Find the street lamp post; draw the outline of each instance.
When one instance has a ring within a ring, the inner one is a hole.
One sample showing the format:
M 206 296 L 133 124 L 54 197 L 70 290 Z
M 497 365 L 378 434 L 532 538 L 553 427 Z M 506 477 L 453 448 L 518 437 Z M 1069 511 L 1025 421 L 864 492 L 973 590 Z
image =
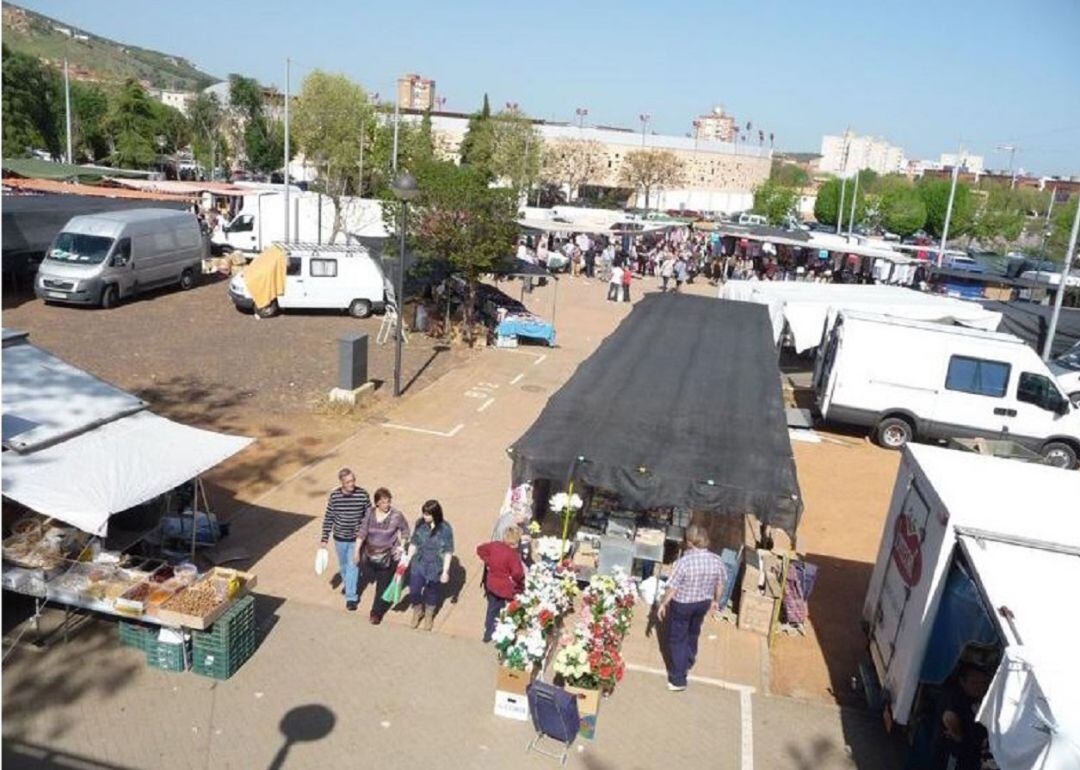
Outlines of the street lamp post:
M 580 107 L 575 110 L 578 120 L 579 125 L 579 129 L 583 128 L 583 123 L 584 119 L 588 114 L 588 108 Z
M 1050 360 L 1053 342 L 1062 307 L 1064 297 L 1071 271 L 1071 267 L 1076 255 L 1076 247 L 1078 235 L 1080 228 L 1080 202 L 1078 202 L 1077 208 L 1072 227 L 1068 246 L 1066 253 L 1059 284 L 1056 293 L 1054 306 L 1050 321 L 1046 340 L 1043 352 L 1043 360 Z
M 857 197 L 860 173 L 858 168 L 855 173 L 855 180 L 851 204 L 848 227 L 848 234 L 850 237 L 853 233 L 854 221 L 856 210 Z
M 404 291 L 403 284 L 408 208 L 409 202 L 416 199 L 420 192 L 415 178 L 407 172 L 397 177 L 391 186 L 393 193 L 402 203 L 402 218 L 401 223 L 398 267 L 396 275 L 395 296 L 395 354 L 394 377 L 394 397 L 401 396 L 401 382 L 404 309 Z
M 837 208 L 837 214 L 836 233 L 840 235 L 842 227 L 843 210 L 846 188 L 846 177 L 841 177 L 842 186 L 841 184 L 840 197 Z
M 944 223 L 936 263 L 938 268 L 942 268 L 944 254 L 953 208 L 955 193 L 958 181 L 960 164 L 958 163 L 953 166 L 950 191 Z
M 648 113 L 644 113 L 639 115 L 639 119 L 642 124 L 642 147 L 646 146 L 645 145 L 647 128 L 651 119 L 651 115 Z

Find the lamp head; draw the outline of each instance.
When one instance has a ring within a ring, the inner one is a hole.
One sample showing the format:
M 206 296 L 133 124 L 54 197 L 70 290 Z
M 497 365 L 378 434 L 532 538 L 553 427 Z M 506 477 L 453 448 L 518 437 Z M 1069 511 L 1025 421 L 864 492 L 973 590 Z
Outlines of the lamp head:
M 420 191 L 415 178 L 410 174 L 406 172 L 398 176 L 390 186 L 395 196 L 400 200 L 408 202 L 415 200 L 419 195 Z

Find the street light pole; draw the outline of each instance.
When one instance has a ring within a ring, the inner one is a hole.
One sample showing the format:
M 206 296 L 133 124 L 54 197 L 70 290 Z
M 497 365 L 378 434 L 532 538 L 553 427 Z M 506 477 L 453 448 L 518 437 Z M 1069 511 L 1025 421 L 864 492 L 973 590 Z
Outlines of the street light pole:
M 289 119 L 290 84 L 290 59 L 286 58 L 286 70 L 284 116 L 284 207 L 285 243 L 291 242 L 290 231 L 290 185 L 289 162 L 290 152 Z
M 639 119 L 642 124 L 642 147 L 645 147 L 646 137 L 646 133 L 648 125 L 651 119 L 651 115 L 648 113 L 644 113 L 639 115 Z
M 584 119 L 588 114 L 588 109 L 586 108 L 580 107 L 576 109 L 576 114 L 578 118 L 579 125 L 579 129 L 583 129 L 583 123 Z
M 836 234 L 840 234 L 842 229 L 842 219 L 845 196 L 846 184 L 846 177 L 841 177 L 841 182 L 842 182 L 839 202 L 837 208 L 837 213 Z
M 942 267 L 945 247 L 953 209 L 954 199 L 956 189 L 959 175 L 959 163 L 953 166 L 951 184 L 946 213 L 936 263 L 938 268 Z
M 65 104 L 66 132 L 66 161 L 69 165 L 73 163 L 72 128 L 72 122 L 69 75 L 67 58 L 64 61 L 64 82 Z
M 854 219 L 856 211 L 857 195 L 858 191 L 860 171 L 857 169 L 855 173 L 855 181 L 851 203 L 848 228 L 848 234 L 850 237 L 853 233 Z
M 402 203 L 402 217 L 399 244 L 399 255 L 395 289 L 395 354 L 394 377 L 394 397 L 400 396 L 402 391 L 401 382 L 404 310 L 404 292 L 403 281 L 406 250 L 406 235 L 408 219 L 408 203 L 419 195 L 419 189 L 415 179 L 411 174 L 405 173 L 395 179 L 391 187 L 394 194 Z
M 1051 356 L 1053 342 L 1063 303 L 1063 299 L 1071 272 L 1072 263 L 1075 257 L 1076 246 L 1080 224 L 1080 201 L 1078 201 L 1072 229 L 1059 284 L 1056 294 L 1054 306 L 1050 321 L 1042 358 L 1048 361 Z

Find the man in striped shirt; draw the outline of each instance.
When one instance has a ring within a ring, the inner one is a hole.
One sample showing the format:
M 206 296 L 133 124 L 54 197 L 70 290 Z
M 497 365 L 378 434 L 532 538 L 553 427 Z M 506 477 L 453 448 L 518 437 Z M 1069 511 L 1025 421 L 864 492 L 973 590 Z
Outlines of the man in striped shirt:
M 330 493 L 321 532 L 321 543 L 325 548 L 332 533 L 339 564 L 348 611 L 356 611 L 358 604 L 359 561 L 357 548 L 359 529 L 370 508 L 370 499 L 367 491 L 357 485 L 355 476 L 349 468 L 343 468 L 338 475 L 341 486 Z

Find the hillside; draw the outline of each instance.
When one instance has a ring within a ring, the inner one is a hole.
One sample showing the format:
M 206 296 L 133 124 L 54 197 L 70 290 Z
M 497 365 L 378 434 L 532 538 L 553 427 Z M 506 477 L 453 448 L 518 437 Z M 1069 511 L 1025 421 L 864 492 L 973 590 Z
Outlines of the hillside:
M 57 65 L 67 57 L 73 78 L 118 81 L 132 76 L 152 88 L 180 91 L 196 91 L 220 80 L 199 70 L 185 59 L 155 51 L 123 44 L 5 2 L 3 6 L 3 43 L 13 50 L 29 54 Z

